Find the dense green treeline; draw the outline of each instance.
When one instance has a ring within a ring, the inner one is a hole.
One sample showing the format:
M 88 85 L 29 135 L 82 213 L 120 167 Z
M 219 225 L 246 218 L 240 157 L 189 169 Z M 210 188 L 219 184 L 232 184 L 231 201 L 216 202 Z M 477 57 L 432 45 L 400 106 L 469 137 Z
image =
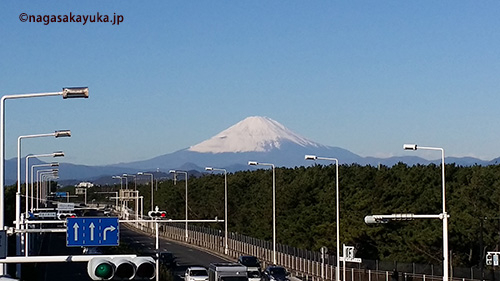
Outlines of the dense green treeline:
M 420 165 L 410 166 L 401 163 L 391 167 L 377 167 L 354 165 L 340 165 L 339 170 L 340 204 L 340 242 L 356 247 L 358 258 L 440 264 L 442 259 L 442 221 L 435 219 L 395 222 L 382 225 L 365 225 L 364 220 L 365 215 L 403 213 L 426 214 L 440 214 L 442 210 L 442 195 L 441 166 L 432 164 L 427 166 Z M 311 167 L 276 168 L 276 190 L 277 242 L 292 246 L 317 251 L 322 245 L 334 250 L 336 245 L 335 202 L 335 165 L 325 166 L 316 165 Z M 480 227 L 482 219 L 484 226 L 483 236 L 485 251 L 497 250 L 500 238 L 500 166 L 483 166 L 462 167 L 446 165 L 446 188 L 447 210 L 449 214 L 449 247 L 452 252 L 452 263 L 457 266 L 473 266 L 478 264 L 480 259 Z M 272 170 L 243 171 L 228 175 L 228 222 L 230 231 L 268 240 L 272 240 Z M 211 174 L 198 178 L 190 178 L 188 182 L 189 219 L 224 218 L 224 174 Z M 155 195 L 155 202 L 162 210 L 166 210 L 172 219 L 183 219 L 185 204 L 185 181 L 180 177 L 174 186 L 173 180 L 161 182 Z M 150 186 L 141 186 L 141 195 L 150 199 Z M 209 225 L 223 230 L 223 223 Z M 145 206 L 150 205 L 147 198 Z

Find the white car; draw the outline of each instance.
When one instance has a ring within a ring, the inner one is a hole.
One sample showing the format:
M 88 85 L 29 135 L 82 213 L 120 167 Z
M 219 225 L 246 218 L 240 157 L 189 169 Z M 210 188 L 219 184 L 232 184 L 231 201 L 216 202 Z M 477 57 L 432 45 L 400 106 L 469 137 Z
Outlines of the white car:
M 208 273 L 205 267 L 190 267 L 186 270 L 184 280 L 187 281 L 208 281 L 209 277 L 208 278 Z

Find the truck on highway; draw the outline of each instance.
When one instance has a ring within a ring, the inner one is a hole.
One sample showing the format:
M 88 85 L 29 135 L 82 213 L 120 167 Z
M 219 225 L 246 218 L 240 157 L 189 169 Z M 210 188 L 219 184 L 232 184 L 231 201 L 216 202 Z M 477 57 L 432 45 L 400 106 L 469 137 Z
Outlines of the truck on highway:
M 248 281 L 247 271 L 247 267 L 237 263 L 212 263 L 209 267 L 209 281 Z

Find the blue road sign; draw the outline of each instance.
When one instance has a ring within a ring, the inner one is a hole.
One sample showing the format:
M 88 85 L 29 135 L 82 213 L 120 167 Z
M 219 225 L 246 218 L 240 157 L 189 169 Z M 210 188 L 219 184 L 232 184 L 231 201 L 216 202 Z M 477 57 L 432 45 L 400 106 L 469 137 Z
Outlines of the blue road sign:
M 67 246 L 83 247 L 92 246 L 115 246 L 119 245 L 119 223 L 117 217 L 79 217 L 77 218 L 67 218 Z

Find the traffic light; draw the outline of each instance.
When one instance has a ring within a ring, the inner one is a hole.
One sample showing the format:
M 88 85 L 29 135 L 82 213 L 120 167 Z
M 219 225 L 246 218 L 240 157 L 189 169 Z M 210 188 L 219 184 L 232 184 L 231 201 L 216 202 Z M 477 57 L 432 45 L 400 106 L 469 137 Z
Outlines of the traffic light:
M 488 252 L 486 256 L 486 265 L 492 265 L 493 263 L 493 254 L 492 254 Z
M 155 276 L 155 271 L 156 271 L 154 258 L 150 257 L 120 258 L 101 257 L 90 259 L 87 265 L 87 270 L 89 275 L 92 280 L 152 280 Z
M 72 213 L 59 213 L 58 212 L 57 217 L 60 220 L 64 220 L 68 218 L 72 218 L 76 217 L 76 214 Z
M 160 211 L 156 210 L 154 211 L 150 211 L 148 212 L 148 216 L 154 219 L 162 219 L 166 218 L 166 212 L 164 211 Z

